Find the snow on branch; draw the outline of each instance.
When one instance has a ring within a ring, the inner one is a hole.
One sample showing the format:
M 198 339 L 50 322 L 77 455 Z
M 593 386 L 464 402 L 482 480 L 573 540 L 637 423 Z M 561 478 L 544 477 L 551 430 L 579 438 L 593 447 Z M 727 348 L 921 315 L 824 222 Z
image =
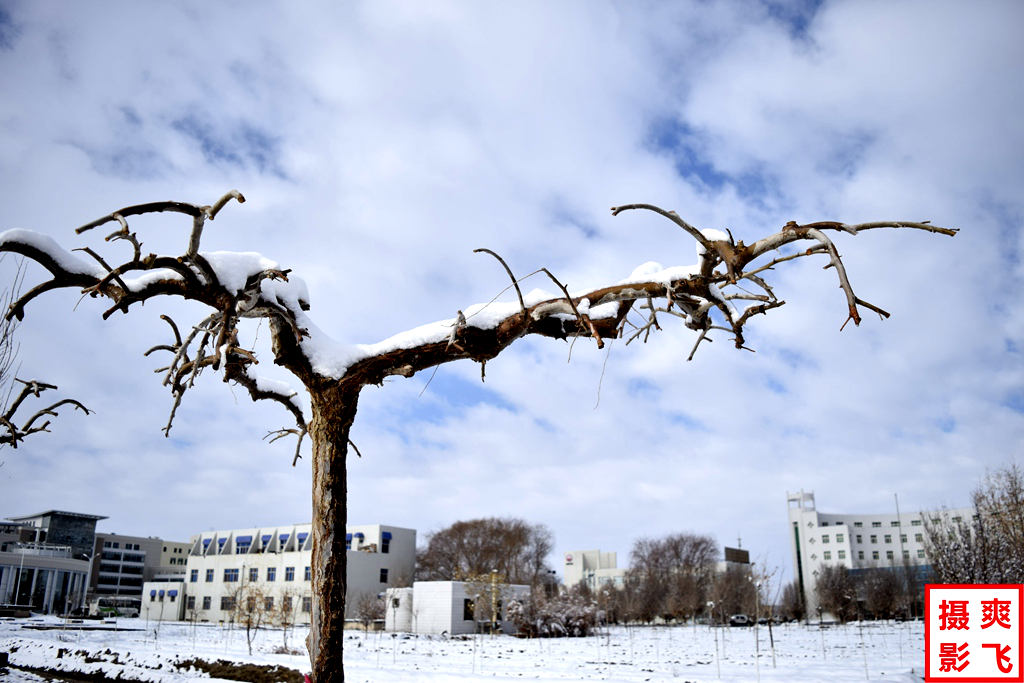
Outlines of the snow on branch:
M 170 201 L 128 206 L 79 228 L 78 234 L 113 221 L 120 227 L 106 238 L 131 244 L 132 258 L 113 265 L 88 248 L 82 250 L 91 261 L 63 249 L 53 239 L 21 229 L 0 233 L 0 250 L 22 254 L 42 264 L 52 276 L 12 304 L 6 316 L 22 318 L 26 304 L 43 292 L 59 288 L 78 288 L 84 294 L 112 301 L 104 317 L 159 296 L 175 296 L 206 304 L 212 311 L 184 334 L 166 316 L 175 340 L 148 350 L 170 353 L 170 362 L 157 370 L 174 398 L 168 433 L 180 400 L 206 367 L 247 388 L 253 400 L 276 400 L 294 417 L 297 426 L 270 433 L 276 439 L 289 434 L 304 438 L 307 424 L 294 392 L 282 385 L 262 380 L 254 371 L 256 354 L 239 341 L 238 320 L 257 317 L 269 321 L 275 363 L 291 371 L 313 393 L 332 383 L 356 388 L 381 382 L 390 375 L 411 376 L 418 371 L 455 360 L 470 359 L 482 364 L 528 333 L 560 339 L 591 337 L 600 348 L 607 339 L 629 336 L 627 343 L 647 337 L 675 317 L 699 334 L 689 359 L 714 329 L 728 332 L 737 348 L 744 348 L 744 327 L 750 319 L 784 305 L 765 278 L 778 265 L 799 258 L 824 254 L 836 275 L 847 302 L 847 322 L 861 323 L 861 307 L 887 318 L 888 312 L 857 297 L 839 252 L 828 232 L 840 232 L 853 236 L 870 229 L 906 228 L 953 236 L 958 231 L 921 222 L 888 221 L 854 224 L 827 221 L 805 224 L 787 223 L 780 231 L 747 245 L 720 230 L 698 229 L 672 212 L 650 204 L 630 204 L 611 208 L 613 216 L 632 210 L 652 211 L 667 218 L 697 241 L 697 264 L 667 267 L 651 262 L 638 266 L 628 278 L 573 293 L 544 266 L 533 272 L 545 272 L 562 293 L 557 295 L 535 290 L 524 295 L 508 263 L 493 250 L 476 249 L 497 259 L 511 279 L 517 302 L 491 302 L 464 307 L 455 318 L 422 325 L 374 344 L 352 345 L 335 342 L 312 322 L 305 283 L 272 261 L 254 252 L 201 252 L 202 227 L 232 199 L 243 202 L 242 194 L 231 190 L 209 207 Z M 184 253 L 179 256 L 143 255 L 142 245 L 126 218 L 165 210 L 190 216 L 194 224 Z M 810 242 L 804 250 L 782 255 L 777 249 L 799 241 Z

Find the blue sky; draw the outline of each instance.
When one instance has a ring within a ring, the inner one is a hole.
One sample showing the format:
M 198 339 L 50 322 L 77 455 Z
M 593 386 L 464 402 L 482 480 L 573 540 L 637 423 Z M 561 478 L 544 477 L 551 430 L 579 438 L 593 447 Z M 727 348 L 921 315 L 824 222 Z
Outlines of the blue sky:
M 430 374 L 365 390 L 353 437 L 365 457 L 350 459 L 350 520 L 412 526 L 423 535 L 460 519 L 506 514 L 549 525 L 560 552 L 590 547 L 617 551 L 622 565 L 636 537 L 690 530 L 749 547 L 756 560 L 791 571 L 785 527 L 785 492 L 811 489 L 825 511 L 888 511 L 897 492 L 903 510 L 963 505 L 985 470 L 1024 458 L 1022 248 L 1024 141 L 1019 2 L 587 3 L 380 2 L 273 5 L 5 3 L 0 14 L 0 227 L 38 229 L 65 244 L 118 252 L 98 235 L 75 238 L 73 228 L 127 204 L 160 199 L 207 203 L 236 187 L 249 201 L 228 207 L 204 233 L 204 248 L 261 252 L 307 279 L 317 325 L 343 342 L 372 342 L 490 299 L 507 285 L 502 271 L 472 249 L 493 248 L 521 275 L 545 265 L 575 289 L 620 280 L 646 260 L 681 266 L 696 260 L 690 238 L 656 215 L 609 215 L 608 207 L 631 202 L 657 203 L 701 227 L 727 229 L 748 242 L 793 221 L 923 219 L 963 229 L 955 239 L 891 231 L 837 240 L 858 294 L 894 314 L 840 332 L 846 305 L 831 273 L 810 262 L 785 263 L 772 276 L 786 306 L 749 325 L 749 354 L 720 339 L 687 363 L 693 333 L 677 325 L 641 344 L 594 346 L 526 339 L 488 365 L 486 385 L 473 364 L 443 366 L 424 392 Z M 167 336 L 155 304 L 103 322 L 96 302 L 65 292 L 36 300 L 20 333 L 22 374 L 47 379 L 98 412 L 61 418 L 52 434 L 0 455 L 0 515 L 58 508 L 108 515 L 105 530 L 180 539 L 206 529 L 297 522 L 310 518 L 309 458 L 291 469 L 291 445 L 260 440 L 287 417 L 210 377 L 184 402 L 169 440 L 161 435 L 171 401 L 141 353 Z M 181 254 L 189 225 L 164 215 L 133 222 L 148 251 Z M 173 302 L 166 307 L 184 324 L 203 316 L 196 308 Z M 266 329 L 246 331 L 265 352 Z

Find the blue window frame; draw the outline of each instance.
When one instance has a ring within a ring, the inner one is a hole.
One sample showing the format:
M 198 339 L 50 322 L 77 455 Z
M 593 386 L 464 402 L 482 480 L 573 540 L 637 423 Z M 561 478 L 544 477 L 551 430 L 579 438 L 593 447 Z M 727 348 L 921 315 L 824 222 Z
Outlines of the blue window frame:
M 268 582 L 272 582 L 276 580 L 276 568 L 272 567 L 268 567 L 266 573 L 266 579 Z

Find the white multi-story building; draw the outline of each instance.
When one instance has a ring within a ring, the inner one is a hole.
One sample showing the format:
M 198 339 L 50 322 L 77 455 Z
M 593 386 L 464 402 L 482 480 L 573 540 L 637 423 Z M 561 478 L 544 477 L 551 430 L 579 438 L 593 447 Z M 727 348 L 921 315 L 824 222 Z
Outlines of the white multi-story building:
M 604 585 L 609 584 L 617 588 L 623 585 L 625 573 L 625 569 L 617 568 L 617 554 L 613 552 L 603 552 L 599 550 L 574 550 L 564 554 L 563 577 L 564 585 L 568 588 L 582 583 L 588 586 L 592 591 L 596 591 Z
M 891 513 L 871 514 L 839 514 L 821 513 L 816 508 L 813 492 L 801 492 L 787 495 L 789 530 L 795 579 L 803 596 L 808 618 L 816 616 L 818 604 L 815 588 L 816 579 L 824 566 L 844 566 L 851 570 L 887 569 L 908 567 L 918 579 L 930 574 L 930 563 L 925 542 L 924 518 L 927 514 L 931 520 L 945 515 L 954 522 L 970 519 L 975 512 L 969 508 L 924 513 L 917 511 L 897 514 L 895 507 Z
M 268 609 L 285 604 L 295 604 L 297 624 L 310 622 L 312 598 L 311 587 L 312 542 L 311 523 L 275 527 L 212 531 L 193 536 L 185 568 L 184 607 L 185 618 L 201 621 L 226 622 L 232 619 L 235 599 L 242 588 L 256 583 Z M 391 586 L 410 585 L 414 571 L 416 532 L 412 529 L 381 525 L 364 525 L 346 527 L 347 555 L 347 581 L 346 618 L 354 619 L 359 599 L 366 594 L 377 596 Z M 152 598 L 152 590 L 158 598 L 162 587 L 147 583 L 143 593 L 144 603 Z

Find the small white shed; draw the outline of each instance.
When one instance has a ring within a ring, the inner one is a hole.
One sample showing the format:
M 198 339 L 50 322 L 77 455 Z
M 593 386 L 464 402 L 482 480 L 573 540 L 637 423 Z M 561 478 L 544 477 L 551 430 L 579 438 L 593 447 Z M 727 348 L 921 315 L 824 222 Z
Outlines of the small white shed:
M 450 581 L 428 581 L 414 583 L 412 588 L 387 589 L 385 630 L 435 635 L 445 633 L 452 635 L 473 633 L 488 628 L 490 619 L 477 620 L 476 601 L 484 601 L 489 604 L 492 598 L 490 585 Z M 493 600 L 498 606 L 500 630 L 507 634 L 515 633 L 515 626 L 506 619 L 508 602 L 513 599 L 525 599 L 529 597 L 531 587 L 524 585 L 497 584 Z

